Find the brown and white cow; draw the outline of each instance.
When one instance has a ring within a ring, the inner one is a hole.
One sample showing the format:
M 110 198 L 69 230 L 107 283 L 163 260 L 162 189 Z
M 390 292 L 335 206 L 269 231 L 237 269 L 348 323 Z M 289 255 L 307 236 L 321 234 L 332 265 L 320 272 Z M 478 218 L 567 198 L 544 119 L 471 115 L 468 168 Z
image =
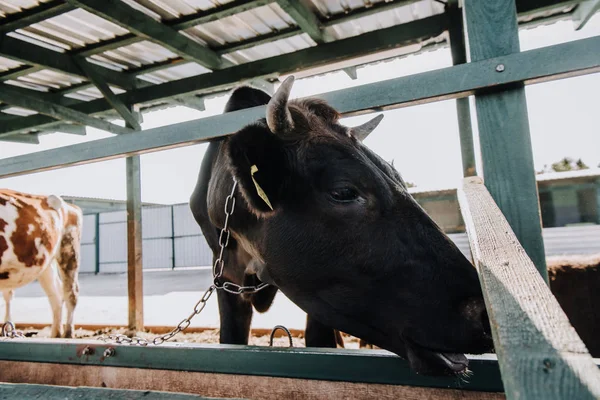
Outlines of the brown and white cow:
M 64 337 L 73 337 L 73 315 L 79 294 L 78 275 L 80 260 L 80 247 L 82 223 L 83 219 L 81 209 L 65 202 L 60 197 L 53 195 L 47 196 L 27 194 L 0 188 L 0 290 L 3 294 L 6 305 L 5 321 L 11 321 L 10 303 L 14 295 L 14 290 L 38 279 L 49 300 L 52 310 L 53 318 L 51 337 L 63 337 L 62 320 L 63 305 L 66 301 L 67 315 Z

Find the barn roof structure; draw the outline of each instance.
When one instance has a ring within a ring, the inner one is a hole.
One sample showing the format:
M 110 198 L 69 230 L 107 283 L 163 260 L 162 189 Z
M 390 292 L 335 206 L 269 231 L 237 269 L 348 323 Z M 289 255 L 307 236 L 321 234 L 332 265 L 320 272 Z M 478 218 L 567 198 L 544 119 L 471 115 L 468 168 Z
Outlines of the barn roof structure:
M 178 105 L 204 110 L 204 99 L 246 82 L 269 87 L 283 74 L 306 76 L 341 70 L 355 77 L 356 66 L 410 54 L 447 44 L 449 25 L 444 1 L 432 0 L 107 0 L 0 0 L 0 141 L 38 143 L 38 135 L 57 131 L 83 135 L 87 125 L 117 134 L 140 128 L 136 112 Z M 517 8 L 520 25 L 550 23 L 559 19 L 572 19 L 584 23 L 579 0 L 517 0 Z M 107 121 L 116 117 L 126 121 L 128 128 Z

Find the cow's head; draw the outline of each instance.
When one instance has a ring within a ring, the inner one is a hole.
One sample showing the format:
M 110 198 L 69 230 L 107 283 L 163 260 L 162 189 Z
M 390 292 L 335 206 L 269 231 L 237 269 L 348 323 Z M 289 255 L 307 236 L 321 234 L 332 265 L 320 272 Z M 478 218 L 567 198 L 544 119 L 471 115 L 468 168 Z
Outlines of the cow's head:
M 473 266 L 408 193 L 405 182 L 394 168 L 361 143 L 381 120 L 379 116 L 359 127 L 348 128 L 339 123 L 339 114 L 322 100 L 288 100 L 294 78 L 288 78 L 270 100 L 264 93 L 248 88 L 234 92 L 226 109 L 231 110 L 268 103 L 266 118 L 243 128 L 227 140 L 226 151 L 230 165 L 248 209 L 259 220 L 253 229 L 246 230 L 232 222 L 232 233 L 253 248 L 253 268 L 261 280 L 274 284 L 305 311 L 324 324 L 356 336 L 408 359 L 415 371 L 427 374 L 444 374 L 463 372 L 469 363 L 463 353 L 481 353 L 492 349 L 488 321 L 477 274 Z

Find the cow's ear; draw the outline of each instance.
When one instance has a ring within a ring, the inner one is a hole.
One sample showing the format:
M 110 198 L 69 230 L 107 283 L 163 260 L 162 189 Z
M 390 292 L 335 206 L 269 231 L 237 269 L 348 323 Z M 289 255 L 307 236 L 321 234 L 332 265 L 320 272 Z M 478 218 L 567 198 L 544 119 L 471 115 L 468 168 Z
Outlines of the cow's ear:
M 226 150 L 233 175 L 237 179 L 239 187 L 251 210 L 258 216 L 264 216 L 275 210 L 280 204 L 282 188 L 289 171 L 286 161 L 285 152 L 282 140 L 272 133 L 264 123 L 260 123 L 246 127 L 227 139 Z

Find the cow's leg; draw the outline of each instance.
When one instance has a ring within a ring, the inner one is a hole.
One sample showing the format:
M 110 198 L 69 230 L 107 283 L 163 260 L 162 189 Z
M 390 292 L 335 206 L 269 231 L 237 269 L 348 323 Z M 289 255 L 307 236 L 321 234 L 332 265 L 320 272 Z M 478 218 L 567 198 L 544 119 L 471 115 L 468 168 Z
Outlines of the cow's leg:
M 66 304 L 67 315 L 64 336 L 66 338 L 72 338 L 74 330 L 73 318 L 74 316 L 74 310 L 77 304 L 79 295 L 79 284 L 78 280 L 79 262 L 79 251 L 80 247 L 79 242 L 79 238 L 76 230 L 71 230 L 66 232 L 61 243 L 60 255 L 58 259 L 58 269 L 60 277 L 62 281 L 63 292 L 63 298 Z
M 239 295 L 228 293 L 222 290 L 217 291 L 220 319 L 220 344 L 238 344 L 247 345 L 248 343 L 252 314 L 252 307 L 251 303 L 243 298 Z
M 12 322 L 11 311 L 11 302 L 14 297 L 14 290 L 10 289 L 8 289 L 3 291 L 3 296 L 5 303 L 5 317 L 4 322 Z
M 324 325 L 309 315 L 307 315 L 307 320 L 305 334 L 305 339 L 306 347 L 321 347 L 336 348 L 337 344 L 336 335 L 334 330 Z
M 61 281 L 50 264 L 42 273 L 38 279 L 49 300 L 51 306 L 53 317 L 53 321 L 51 331 L 51 338 L 62 337 L 62 315 L 63 301 L 61 291 Z

